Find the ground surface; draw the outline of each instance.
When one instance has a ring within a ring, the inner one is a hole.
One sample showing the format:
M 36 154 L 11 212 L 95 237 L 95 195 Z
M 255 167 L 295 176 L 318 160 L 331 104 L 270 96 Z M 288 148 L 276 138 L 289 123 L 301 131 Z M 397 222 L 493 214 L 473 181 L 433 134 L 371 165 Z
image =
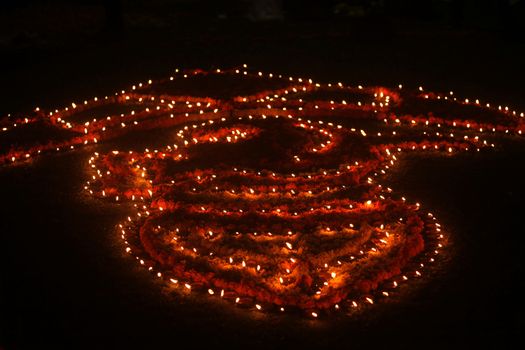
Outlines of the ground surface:
M 487 156 L 462 155 L 457 158 L 407 159 L 390 178 L 396 189 L 430 207 L 452 234 L 453 248 L 449 264 L 402 303 L 383 306 L 359 318 L 318 322 L 240 313 L 225 305 L 184 298 L 161 296 L 160 287 L 142 270 L 133 268 L 122 254 L 113 226 L 125 216 L 121 208 L 92 201 L 81 194 L 89 150 L 37 160 L 33 165 L 0 170 L 0 195 L 2 199 L 0 291 L 0 344 L 10 348 L 32 348 L 36 343 L 78 347 L 110 348 L 190 344 L 218 346 L 235 345 L 258 348 L 274 344 L 298 347 L 363 347 L 374 346 L 402 348 L 487 345 L 493 348 L 507 348 L 523 330 L 523 309 L 518 287 L 523 271 L 523 210 L 525 158 L 524 142 L 507 142 Z M 129 28 L 117 34 L 92 34 L 45 45 L 2 45 L 2 55 L 7 61 L 2 70 L 1 112 L 26 111 L 35 106 L 49 107 L 68 103 L 72 99 L 101 95 L 145 78 L 161 76 L 176 67 L 221 67 L 245 62 L 262 70 L 299 74 L 306 72 L 318 79 L 389 85 L 406 84 L 445 91 L 451 88 L 465 96 L 473 96 L 525 109 L 522 62 L 523 45 L 490 32 L 428 28 L 425 24 L 376 21 L 372 23 L 267 23 L 257 26 L 247 23 L 181 23 L 149 30 Z

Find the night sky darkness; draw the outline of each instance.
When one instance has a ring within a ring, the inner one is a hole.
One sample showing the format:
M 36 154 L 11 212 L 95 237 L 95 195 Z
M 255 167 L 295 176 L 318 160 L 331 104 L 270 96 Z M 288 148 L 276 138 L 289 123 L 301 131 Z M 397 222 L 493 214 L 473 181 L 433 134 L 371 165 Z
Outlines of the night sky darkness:
M 194 345 L 272 348 L 279 345 L 294 348 L 472 348 L 483 345 L 492 348 L 509 348 L 524 330 L 521 285 L 523 279 L 525 187 L 525 140 L 510 139 L 498 143 L 497 149 L 479 154 L 464 153 L 455 157 L 405 157 L 387 179 L 398 192 L 424 203 L 450 232 L 452 242 L 447 262 L 398 302 L 380 304 L 362 315 L 313 321 L 305 318 L 251 313 L 206 298 L 165 295 L 163 286 L 125 257 L 113 227 L 126 216 L 126 208 L 90 199 L 80 192 L 86 177 L 86 159 L 93 149 L 39 158 L 29 165 L 0 168 L 0 349 L 69 348 L 155 348 Z M 435 92 L 454 90 L 457 94 L 525 110 L 524 89 L 525 18 L 524 1 L 326 1 L 322 5 L 300 1 L 240 1 L 215 2 L 180 0 L 130 1 L 23 1 L 4 1 L 0 7 L 0 115 L 26 113 L 37 106 L 48 109 L 93 96 L 103 96 L 138 81 L 166 76 L 175 68 L 223 68 L 246 63 L 258 70 L 296 76 L 308 75 L 319 81 L 343 81 L 354 85 L 423 86 Z

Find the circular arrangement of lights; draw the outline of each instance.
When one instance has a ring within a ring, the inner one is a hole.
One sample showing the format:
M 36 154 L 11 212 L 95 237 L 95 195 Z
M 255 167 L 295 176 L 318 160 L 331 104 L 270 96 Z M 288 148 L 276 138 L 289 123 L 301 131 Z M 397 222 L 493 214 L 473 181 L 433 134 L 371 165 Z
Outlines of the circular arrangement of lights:
M 172 287 L 226 299 L 239 306 L 268 311 L 305 313 L 317 318 L 321 313 L 356 310 L 392 295 L 401 283 L 421 277 L 426 267 L 434 262 L 448 240 L 434 214 L 423 212 L 419 203 L 412 204 L 380 182 L 404 152 L 453 154 L 462 151 L 475 151 L 494 146 L 493 140 L 503 135 L 520 136 L 525 129 L 521 113 L 475 100 L 455 98 L 453 93 L 441 94 L 402 88 L 347 86 L 341 83 L 321 84 L 311 80 L 249 71 L 245 65 L 239 69 L 206 71 L 199 70 L 179 71 L 167 79 L 142 83 L 112 96 L 72 104 L 61 110 L 44 112 L 37 108 L 32 116 L 6 119 L 1 123 L 3 142 L 10 150 L 0 155 L 0 164 L 15 164 L 29 161 L 38 154 L 75 149 L 80 146 L 123 139 L 137 132 L 170 131 L 169 143 L 158 149 L 97 151 L 89 159 L 90 178 L 83 189 L 92 196 L 109 201 L 133 203 L 134 211 L 118 228 L 127 253 Z M 200 97 L 199 89 L 214 89 L 213 80 L 232 84 L 235 79 L 247 82 L 234 96 Z M 34 140 L 39 131 L 45 140 Z

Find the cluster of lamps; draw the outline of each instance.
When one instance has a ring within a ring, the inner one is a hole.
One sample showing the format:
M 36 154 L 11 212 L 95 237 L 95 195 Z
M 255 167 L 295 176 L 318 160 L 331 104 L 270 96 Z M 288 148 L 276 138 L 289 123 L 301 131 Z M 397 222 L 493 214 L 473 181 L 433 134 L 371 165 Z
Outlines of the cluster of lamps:
M 494 107 L 478 100 L 458 99 L 452 93 L 440 94 L 402 88 L 347 86 L 341 83 L 320 84 L 312 80 L 252 71 L 245 66 L 227 70 L 177 70 L 173 76 L 157 81 L 150 80 L 109 96 L 89 100 L 49 112 L 36 109 L 32 116 L 5 119 L 1 131 L 5 133 L 32 125 L 43 124 L 71 132 L 70 138 L 10 149 L 0 155 L 0 164 L 26 163 L 39 154 L 66 150 L 119 138 L 131 132 L 167 128 L 174 131 L 172 141 L 161 149 L 117 150 L 103 154 L 96 152 L 89 159 L 90 176 L 84 187 L 86 193 L 102 200 L 132 203 L 135 209 L 118 228 L 125 251 L 157 277 L 181 291 L 200 293 L 228 300 L 237 305 L 261 311 L 298 312 L 315 318 L 334 312 L 353 312 L 395 294 L 400 284 L 422 276 L 426 267 L 435 262 L 447 240 L 438 221 L 432 213 L 423 213 L 420 203 L 413 204 L 380 183 L 402 154 L 408 152 L 453 154 L 457 152 L 494 147 L 494 139 L 503 135 L 521 135 L 524 130 L 523 114 L 502 106 Z M 249 77 L 275 85 L 274 89 L 225 98 L 172 95 L 169 91 L 169 83 L 204 78 L 216 74 L 225 80 Z M 239 158 L 240 165 L 216 164 L 202 168 L 194 159 L 213 157 L 210 150 L 225 150 L 233 156 L 241 154 L 244 147 L 269 147 L 268 141 L 282 143 L 283 149 L 293 149 L 293 154 L 278 155 L 263 167 Z M 415 99 L 448 101 L 451 115 L 464 105 L 497 113 L 504 123 L 446 116 L 399 114 L 397 110 L 411 110 L 406 103 Z M 96 110 L 113 104 L 125 112 L 105 116 Z M 345 99 L 318 99 L 315 94 L 320 91 L 339 96 Z M 301 135 L 300 145 L 289 144 L 286 133 Z

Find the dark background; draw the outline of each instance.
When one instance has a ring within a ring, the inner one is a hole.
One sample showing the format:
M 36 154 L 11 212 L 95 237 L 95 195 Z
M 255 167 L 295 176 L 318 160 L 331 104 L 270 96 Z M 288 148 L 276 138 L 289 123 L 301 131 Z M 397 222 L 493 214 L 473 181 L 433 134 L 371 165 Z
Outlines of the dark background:
M 31 165 L 0 169 L 1 220 L 0 225 L 0 348 L 13 349 L 47 346 L 77 348 L 120 348 L 194 345 L 260 347 L 264 346 L 361 348 L 475 347 L 506 348 L 523 333 L 523 303 L 519 288 L 524 277 L 523 262 L 525 153 L 523 140 L 502 141 L 496 151 L 481 155 L 464 155 L 454 158 L 407 158 L 390 179 L 396 189 L 434 212 L 453 236 L 450 260 L 431 280 L 415 289 L 401 303 L 385 304 L 360 317 L 316 322 L 234 311 L 230 306 L 183 297 L 165 297 L 146 271 L 135 269 L 123 255 L 113 227 L 123 217 L 125 209 L 88 201 L 79 193 L 85 178 L 86 151 L 41 159 Z M 0 5 L 0 115 L 28 112 L 36 106 L 47 108 L 65 105 L 75 100 L 108 94 L 142 80 L 167 75 L 173 68 L 220 68 L 246 63 L 259 70 L 311 77 L 315 80 L 368 84 L 420 86 L 439 91 L 454 90 L 459 96 L 478 98 L 524 110 L 525 3 L 517 0 L 298 1 L 262 1 L 142 0 L 100 1 L 4 0 Z

